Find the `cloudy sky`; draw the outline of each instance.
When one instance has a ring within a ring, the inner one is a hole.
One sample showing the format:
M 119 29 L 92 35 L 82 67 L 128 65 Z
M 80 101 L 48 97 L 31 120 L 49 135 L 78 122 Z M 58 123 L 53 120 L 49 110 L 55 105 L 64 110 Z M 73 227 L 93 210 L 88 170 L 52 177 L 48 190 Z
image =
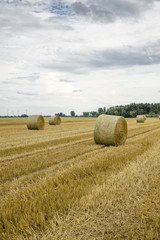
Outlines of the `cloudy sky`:
M 153 103 L 160 102 L 160 0 L 82 0 L 78 1 L 72 0 L 0 0 L 0 115 L 13 114 L 49 114 L 53 115 L 60 112 L 67 114 L 73 109 L 77 114 L 81 114 L 85 111 L 95 111 L 100 107 L 111 107 L 109 106 L 128 104 L 134 102 L 138 103 L 145 102 Z

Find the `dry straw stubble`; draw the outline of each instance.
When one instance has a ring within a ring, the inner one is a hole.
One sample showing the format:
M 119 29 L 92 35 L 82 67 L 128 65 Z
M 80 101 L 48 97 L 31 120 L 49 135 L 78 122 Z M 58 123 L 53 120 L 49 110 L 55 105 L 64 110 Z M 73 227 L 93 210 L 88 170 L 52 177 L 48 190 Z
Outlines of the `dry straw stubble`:
M 53 116 L 48 119 L 49 125 L 57 125 L 61 124 L 61 120 L 60 116 Z
M 102 115 L 99 116 L 96 121 L 94 131 L 94 137 L 95 143 L 105 145 L 111 145 L 116 146 L 123 145 L 125 142 L 127 138 L 127 131 L 128 131 L 127 127 L 127 123 L 124 117 L 119 116 L 115 116 L 102 114 Z
M 45 123 L 44 119 L 42 115 L 32 115 L 28 117 L 27 122 L 27 128 L 33 130 L 43 130 L 45 125 Z

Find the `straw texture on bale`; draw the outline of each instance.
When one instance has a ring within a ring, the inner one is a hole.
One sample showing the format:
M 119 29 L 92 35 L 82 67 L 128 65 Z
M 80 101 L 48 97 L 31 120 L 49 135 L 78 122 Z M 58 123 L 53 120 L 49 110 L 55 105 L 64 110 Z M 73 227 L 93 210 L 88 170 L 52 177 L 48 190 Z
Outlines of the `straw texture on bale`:
M 50 125 L 59 125 L 61 122 L 61 120 L 60 116 L 53 116 L 48 119 Z
M 28 129 L 39 130 L 43 130 L 44 128 L 45 123 L 44 119 L 42 115 L 32 115 L 28 117 L 27 122 L 27 127 Z
M 145 120 L 144 115 L 137 115 L 137 119 L 136 117 L 137 123 L 144 123 Z
M 125 142 L 127 138 L 127 123 L 124 117 L 119 116 L 115 116 L 102 114 L 97 118 L 94 129 L 94 137 L 95 143 L 104 145 L 108 146 L 111 145 L 116 146 L 123 145 Z
M 146 115 L 142 115 L 144 116 L 144 121 L 146 121 Z

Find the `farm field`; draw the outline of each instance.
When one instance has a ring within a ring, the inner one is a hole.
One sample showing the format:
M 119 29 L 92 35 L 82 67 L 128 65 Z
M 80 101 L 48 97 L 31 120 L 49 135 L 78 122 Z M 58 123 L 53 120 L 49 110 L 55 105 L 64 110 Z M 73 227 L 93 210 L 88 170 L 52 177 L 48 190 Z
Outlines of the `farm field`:
M 117 147 L 111 146 L 107 147 L 95 144 L 93 138 L 93 131 L 96 118 L 62 118 L 62 125 L 49 125 L 47 119 L 45 119 L 45 129 L 37 131 L 35 130 L 28 130 L 26 126 L 26 119 L 0 119 L 0 239 L 7 240 L 79 240 L 140 239 L 160 239 L 160 120 L 157 118 L 148 118 L 145 123 L 136 123 L 136 119 L 126 119 L 128 124 L 128 137 L 125 145 Z

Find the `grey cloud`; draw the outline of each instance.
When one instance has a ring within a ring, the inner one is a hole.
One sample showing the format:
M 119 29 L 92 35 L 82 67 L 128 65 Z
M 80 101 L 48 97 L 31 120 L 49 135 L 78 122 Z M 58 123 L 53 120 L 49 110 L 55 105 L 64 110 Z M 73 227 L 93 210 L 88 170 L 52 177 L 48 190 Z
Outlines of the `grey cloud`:
M 73 81 L 66 79 L 61 79 L 58 81 L 68 83 L 74 82 Z
M 14 85 L 12 84 L 16 85 L 18 82 L 18 84 L 23 81 L 17 81 L 15 80 L 20 80 L 27 79 L 27 77 L 11 77 L 9 78 L 7 79 L 9 80 L 1 81 L 1 83 L 6 84 L 10 84 Z
M 28 77 L 15 77 L 17 78 L 12 78 L 15 79 L 26 79 Z
M 27 79 L 29 82 L 34 82 L 40 78 L 40 76 L 38 75 L 30 75 L 32 76 L 28 76 Z
M 0 3 L 3 3 L 3 5 L 15 5 L 13 6 L 22 5 L 27 5 L 30 3 L 28 1 L 22 0 L 24 1 L 20 0 L 0 0 Z
M 32 73 L 32 75 L 36 75 L 36 76 L 41 74 L 37 72 L 33 72 L 35 73 Z
M 83 91 L 79 89 L 76 90 L 73 90 L 74 93 L 81 93 Z
M 79 74 L 77 75 L 83 74 L 87 72 L 86 69 L 86 65 L 84 65 L 84 64 L 76 55 L 76 58 L 73 57 L 75 56 L 68 58 L 66 62 L 62 61 L 58 63 L 55 63 L 54 59 L 53 61 L 49 61 L 44 63 L 44 62 L 39 63 L 37 66 L 41 68 L 50 69 L 54 70 L 53 69 L 63 72 L 69 72 L 75 74 Z
M 133 50 L 135 51 L 130 51 L 122 50 L 124 51 L 118 50 L 111 51 L 109 50 L 101 52 L 95 54 L 96 57 L 92 59 L 91 59 L 90 63 L 92 66 L 99 67 L 107 67 L 125 66 L 144 65 L 149 65 L 156 64 L 160 63 L 160 56 L 155 54 L 149 57 L 148 57 L 146 53 L 142 51 L 138 51 L 138 49 Z
M 40 94 L 26 92 L 18 91 L 17 90 L 17 94 L 24 95 L 32 96 L 36 96 Z
M 9 80 L 10 81 L 3 81 L 0 83 L 7 84 L 17 84 L 13 81 Z
M 9 79 L 17 80 L 21 80 L 25 79 L 29 81 L 30 82 L 34 82 L 38 79 L 40 78 L 39 73 L 34 73 L 28 76 L 24 76 L 20 77 L 22 76 L 14 77 L 13 77 Z
M 7 28 L 9 32 L 14 31 L 14 33 L 16 32 L 20 32 L 21 33 L 27 31 L 25 30 L 39 29 L 44 27 L 44 23 L 40 20 L 33 16 L 31 13 L 27 12 L 25 8 L 15 7 L 10 8 L 12 7 L 5 6 L 7 7 L 0 7 L 0 25 L 2 30 Z M 8 17 L 9 16 L 11 17 Z
M 76 2 L 71 5 L 74 12 L 78 15 L 90 17 L 95 20 L 105 21 L 110 22 L 112 22 L 115 17 L 114 17 L 112 12 L 106 9 L 98 7 L 95 5 L 93 5 L 93 4 L 88 7 L 84 4 L 80 2 Z
M 56 30 L 65 31 L 73 31 L 74 29 L 74 28 L 68 25 L 56 25 L 55 28 Z
M 57 18 L 57 19 L 58 20 L 54 21 L 56 19 L 55 16 L 52 20 L 52 17 L 48 18 L 49 19 L 44 20 L 33 15 L 32 13 L 32 9 L 28 7 L 25 8 L 24 6 L 20 7 L 21 6 L 14 6 L 12 7 L 7 5 L 3 7 L 2 8 L 0 3 L 0 27 L 5 33 L 7 28 L 7 34 L 14 35 L 16 34 L 14 33 L 19 33 L 21 34 L 27 31 L 34 31 L 47 29 L 51 30 L 54 29 L 58 31 L 74 31 L 73 27 L 68 24 L 65 24 L 66 19 L 67 18 L 63 17 L 63 21 Z
M 130 17 L 134 18 L 138 16 L 141 12 L 145 11 L 153 5 L 154 0 L 148 1 L 150 0 L 145 0 L 130 2 L 126 0 L 111 0 L 113 1 L 107 0 L 88 0 L 86 4 L 83 4 L 83 3 L 79 1 L 72 4 L 71 5 L 72 10 L 76 13 L 75 14 L 83 16 L 88 17 L 95 21 L 108 22 L 112 22 L 116 20 L 118 18 L 130 18 Z
M 105 9 L 101 8 L 97 8 L 97 6 L 95 5 L 91 5 L 90 7 L 92 14 L 92 18 L 95 20 L 100 20 L 104 22 L 113 22 L 116 17 L 112 11 Z
M 91 14 L 90 9 L 89 7 L 88 7 L 84 4 L 80 2 L 76 2 L 71 5 L 71 6 L 73 10 L 76 14 L 86 16 L 86 15 L 90 15 Z
M 60 16 L 55 16 L 53 17 L 49 17 L 47 20 L 46 18 L 46 22 L 50 22 L 48 23 L 52 24 L 52 27 L 57 30 L 68 31 L 72 31 L 75 29 L 71 26 L 63 23 L 66 21 L 66 17 L 64 16 L 58 17 Z
M 73 53 L 72 55 L 68 56 L 63 55 L 63 60 L 56 63 L 51 61 L 47 63 L 42 63 L 41 62 L 40 67 L 59 70 L 65 72 L 69 72 L 75 74 L 83 74 L 90 71 L 92 69 L 101 68 L 106 69 L 118 67 L 127 67 L 139 65 L 149 65 L 158 64 L 160 63 L 159 46 L 159 42 L 156 42 L 143 47 L 136 48 L 126 47 L 126 45 L 123 49 L 113 50 L 107 49 L 103 51 L 94 51 L 91 53 L 80 54 L 78 55 Z M 66 61 L 64 60 L 67 59 Z

